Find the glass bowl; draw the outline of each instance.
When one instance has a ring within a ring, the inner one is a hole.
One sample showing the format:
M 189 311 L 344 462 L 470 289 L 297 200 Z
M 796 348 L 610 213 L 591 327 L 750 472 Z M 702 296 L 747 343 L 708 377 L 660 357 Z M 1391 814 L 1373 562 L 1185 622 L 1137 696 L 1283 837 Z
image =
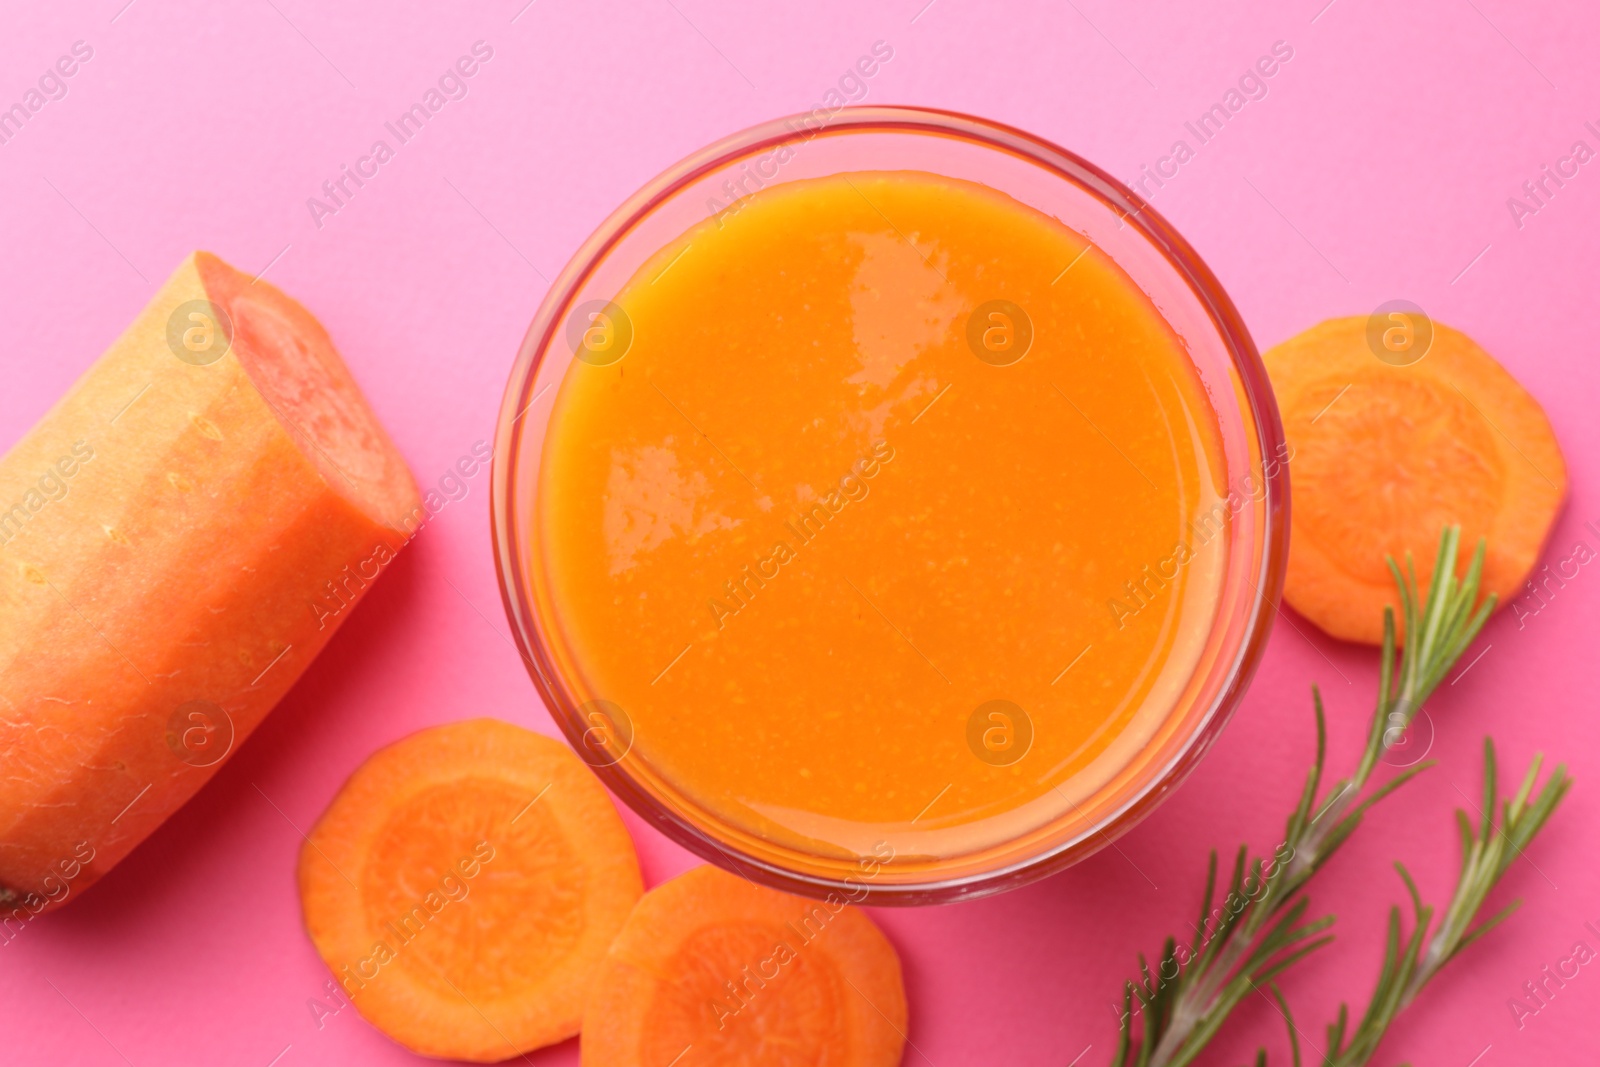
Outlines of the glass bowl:
M 524 340 L 509 379 L 495 436 L 491 502 L 495 560 L 508 618 L 535 685 L 570 743 L 614 792 L 644 819 L 702 858 L 776 888 L 816 897 L 880 904 L 935 904 L 1003 891 L 1056 872 L 1103 848 L 1147 816 L 1191 772 L 1238 705 L 1262 654 L 1282 587 L 1288 534 L 1288 455 L 1275 402 L 1259 355 L 1231 300 L 1190 245 L 1137 195 L 1077 155 L 1022 131 L 962 114 L 906 107 L 861 107 L 770 122 L 715 143 L 668 169 L 619 207 L 584 244 L 552 285 Z M 564 678 L 537 555 L 537 491 L 553 393 L 582 347 L 571 325 L 585 309 L 603 308 L 650 257 L 713 212 L 739 210 L 746 195 L 786 182 L 863 170 L 912 170 L 984 184 L 1055 218 L 1091 241 L 1141 288 L 1184 345 L 1217 417 L 1229 515 L 1218 519 L 1225 559 L 1211 630 L 1172 710 L 1132 764 L 1062 815 L 1004 842 L 959 855 L 919 854 L 915 846 L 858 855 L 798 847 L 733 824 L 691 800 L 635 750 L 627 713 L 604 701 L 587 700 Z

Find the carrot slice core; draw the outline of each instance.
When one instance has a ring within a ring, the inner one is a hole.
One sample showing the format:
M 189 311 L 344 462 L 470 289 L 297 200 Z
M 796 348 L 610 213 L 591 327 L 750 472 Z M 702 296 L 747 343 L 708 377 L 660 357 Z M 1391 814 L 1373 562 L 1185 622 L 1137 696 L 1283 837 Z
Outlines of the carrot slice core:
M 378 930 L 397 922 L 445 878 L 455 874 L 470 908 L 446 907 L 429 918 L 430 936 L 416 939 L 396 961 L 419 984 L 448 999 L 456 989 L 469 1001 L 494 1000 L 514 995 L 538 983 L 544 970 L 567 959 L 581 942 L 586 868 L 550 813 L 536 805 L 517 817 L 530 799 L 507 782 L 469 779 L 428 789 L 395 808 L 373 840 L 360 883 L 362 903 L 370 927 Z M 473 895 L 471 881 L 461 878 L 454 863 L 473 854 L 481 841 L 492 841 L 493 860 L 481 865 L 494 890 Z
M 667 1063 L 688 1045 L 704 1050 L 708 1065 L 761 1063 L 764 1050 L 782 1049 L 783 1064 L 845 1063 L 849 1046 L 843 994 L 849 992 L 832 963 L 824 954 L 797 955 L 780 965 L 774 948 L 793 934 L 781 924 L 745 922 L 705 927 L 690 935 L 673 956 L 669 971 L 678 978 L 661 989 L 650 1006 L 644 1022 L 645 1062 Z M 733 978 L 741 992 L 735 1001 L 726 985 Z M 755 980 L 744 979 L 744 969 L 750 968 Z

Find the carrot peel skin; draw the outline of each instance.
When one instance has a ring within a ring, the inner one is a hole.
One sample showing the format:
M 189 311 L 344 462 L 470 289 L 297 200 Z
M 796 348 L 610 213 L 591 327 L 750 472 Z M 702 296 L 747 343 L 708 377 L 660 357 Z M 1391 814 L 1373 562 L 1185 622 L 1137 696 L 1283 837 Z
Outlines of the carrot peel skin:
M 0 764 L 0 919 L 13 937 L 18 922 L 75 898 L 117 863 L 209 779 L 298 678 L 404 543 L 421 503 L 410 475 L 319 323 L 292 299 L 203 252 L 187 258 L 120 338 L 0 461 Z M 276 391 L 296 379 L 336 395 L 337 416 L 307 425 L 319 403 Z M 269 338 L 259 325 L 267 319 L 282 327 Z

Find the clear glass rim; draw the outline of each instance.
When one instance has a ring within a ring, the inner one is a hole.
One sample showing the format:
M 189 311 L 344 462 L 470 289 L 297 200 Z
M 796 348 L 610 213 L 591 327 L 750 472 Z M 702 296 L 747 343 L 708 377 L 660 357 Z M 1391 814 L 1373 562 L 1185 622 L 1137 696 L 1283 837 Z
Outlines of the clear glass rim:
M 907 106 L 844 107 L 818 129 L 799 125 L 813 116 L 802 114 L 771 120 L 713 143 L 663 171 L 616 209 L 577 250 L 549 289 L 526 334 L 509 377 L 496 427 L 491 474 L 491 536 L 501 595 L 517 648 L 544 703 L 571 745 L 580 752 L 584 727 L 567 703 L 538 634 L 519 545 L 525 542 L 515 510 L 525 411 L 544 356 L 560 330 L 562 312 L 605 256 L 657 207 L 707 173 L 808 133 L 819 136 L 856 132 L 918 132 L 951 136 L 1022 157 L 1087 191 L 1146 237 L 1201 303 L 1229 355 L 1244 400 L 1243 412 L 1264 457 L 1279 455 L 1286 439 L 1264 364 L 1235 305 L 1194 248 L 1142 198 L 1100 168 L 1064 148 L 1016 128 L 958 112 Z M 720 842 L 658 802 L 617 765 L 591 767 L 611 790 L 643 819 L 697 856 L 766 885 L 816 898 L 836 893 L 858 903 L 919 905 L 967 899 L 1008 890 L 1053 874 L 1100 850 L 1148 816 L 1194 769 L 1236 710 L 1265 650 L 1281 594 L 1287 553 L 1290 503 L 1286 462 L 1262 473 L 1260 559 L 1237 653 L 1209 707 L 1171 759 L 1121 805 L 1075 836 L 999 869 L 915 883 L 871 884 L 792 871 Z

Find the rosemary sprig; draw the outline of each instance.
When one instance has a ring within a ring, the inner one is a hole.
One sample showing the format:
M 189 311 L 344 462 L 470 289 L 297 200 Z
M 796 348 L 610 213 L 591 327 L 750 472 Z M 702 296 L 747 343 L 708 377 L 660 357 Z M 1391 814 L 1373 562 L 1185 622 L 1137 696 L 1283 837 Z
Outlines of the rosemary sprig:
M 1431 764 L 1420 762 L 1369 790 L 1369 781 L 1385 750 L 1398 742 L 1414 716 L 1483 627 L 1496 602 L 1492 595 L 1477 602 L 1486 548 L 1481 540 L 1463 577 L 1456 578 L 1459 527 L 1444 529 L 1430 587 L 1422 595 L 1408 553 L 1404 575 L 1391 557 L 1387 562 L 1399 589 L 1406 641 L 1403 653 L 1397 647 L 1394 611 L 1385 607 L 1379 691 L 1363 755 L 1350 775 L 1321 793 L 1326 753 L 1326 718 L 1319 691 L 1312 687 L 1317 730 L 1317 754 L 1280 845 L 1271 858 L 1251 855 L 1247 845 L 1237 852 L 1226 898 L 1213 910 L 1218 855 L 1212 852 L 1195 950 L 1168 937 L 1154 974 L 1141 953 L 1140 980 L 1125 983 L 1121 1035 L 1112 1067 L 1182 1067 L 1196 1058 L 1243 999 L 1268 985 L 1290 1019 L 1271 979 L 1332 939 L 1323 933 L 1333 922 L 1331 915 L 1308 920 L 1309 901 L 1300 890 L 1359 826 L 1367 809 Z
M 1473 924 L 1490 891 L 1543 826 L 1573 784 L 1563 765 L 1558 765 L 1535 796 L 1533 792 L 1543 761 L 1536 755 L 1514 798 L 1504 804 L 1497 824 L 1497 767 L 1493 740 L 1485 738 L 1482 820 L 1476 828 L 1466 810 L 1456 809 L 1463 858 L 1455 891 L 1439 925 L 1429 933 L 1435 909 L 1424 905 L 1414 881 L 1402 863 L 1395 865 L 1407 889 L 1413 908 L 1412 931 L 1402 940 L 1401 910 L 1397 905 L 1390 910 L 1386 950 L 1375 988 L 1362 1019 L 1348 1035 L 1348 1008 L 1342 1004 L 1336 1021 L 1327 1028 L 1328 1049 L 1323 1060 L 1330 1067 L 1365 1067 L 1395 1017 L 1450 960 L 1516 911 L 1522 902 L 1518 899 L 1486 920 Z M 1297 1044 L 1292 1039 L 1296 1066 L 1299 1062 Z

